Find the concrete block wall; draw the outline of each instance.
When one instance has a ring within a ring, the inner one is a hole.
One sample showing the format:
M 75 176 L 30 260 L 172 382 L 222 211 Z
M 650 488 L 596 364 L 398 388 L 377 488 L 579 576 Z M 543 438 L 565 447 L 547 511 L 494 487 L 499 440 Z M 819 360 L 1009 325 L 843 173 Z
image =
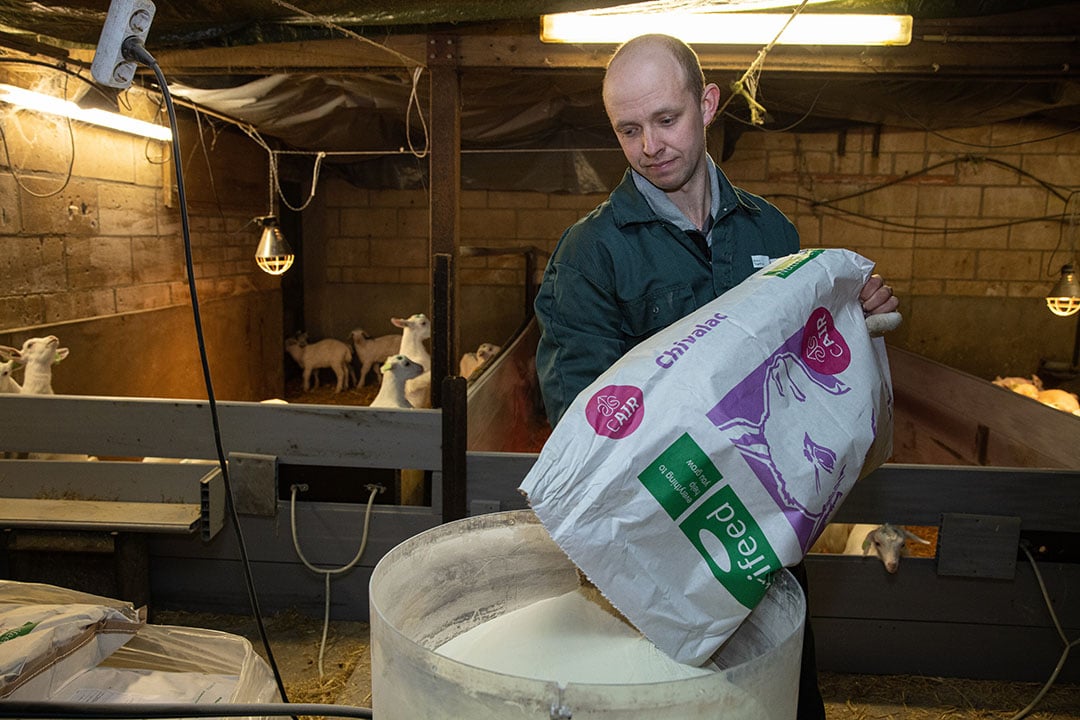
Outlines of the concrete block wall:
M 1080 137 L 1057 125 L 1030 121 L 936 132 L 893 129 L 850 131 L 843 139 L 843 153 L 839 134 L 746 134 L 725 170 L 733 180 L 774 200 L 798 225 L 804 246 L 848 247 L 877 262 L 877 268 L 903 298 L 904 326 L 889 339 L 895 344 L 990 380 L 997 375 L 1031 375 L 1043 360 L 1070 360 L 1078 319 L 1056 317 L 1046 309 L 1044 298 L 1069 258 L 1068 228 L 1060 222 L 1070 190 L 1080 189 Z
M 902 299 L 905 324 L 889 341 L 981 377 L 1035 372 L 1041 359 L 1070 359 L 1077 318 L 1057 318 L 1047 310 L 1043 299 L 1068 256 L 1068 241 L 1060 222 L 1069 188 L 1080 188 L 1080 137 L 1057 126 L 1030 121 L 932 133 L 899 129 L 851 130 L 842 138 L 836 133 L 745 133 L 723 169 L 734 182 L 773 201 L 798 226 L 804 247 L 846 247 L 871 259 Z M 388 307 L 376 297 L 410 298 L 413 303 L 423 302 L 427 279 L 427 197 L 423 191 L 364 191 L 329 182 L 324 201 L 325 267 L 310 278 L 310 283 L 326 283 L 329 295 L 349 295 L 352 315 L 362 324 L 378 323 Z M 550 251 L 565 228 L 605 198 L 605 194 L 576 195 L 468 190 L 462 193 L 460 244 L 502 247 L 534 245 Z M 524 261 L 518 256 L 460 258 L 458 275 L 462 288 L 462 349 L 468 349 L 486 335 L 512 331 L 523 314 L 515 291 L 524 283 Z M 308 314 L 325 316 L 328 303 L 314 303 Z M 329 332 L 347 332 L 343 318 Z
M 373 335 L 401 332 L 391 325 L 388 318 L 430 311 L 429 216 L 427 192 L 420 190 L 360 190 L 339 179 L 322 180 L 311 211 L 305 211 L 305 299 L 306 323 L 311 336 L 346 337 L 350 329 L 360 326 Z M 558 195 L 534 192 L 466 191 L 461 193 L 460 245 L 510 250 L 533 247 L 548 254 L 565 228 L 603 199 L 604 195 Z M 457 259 L 457 276 L 460 292 L 459 325 L 461 351 L 474 350 L 482 342 L 502 343 L 511 336 L 525 317 L 524 287 L 526 262 L 522 253 L 501 254 Z M 537 270 L 541 272 L 547 256 L 537 255 Z
M 53 375 L 57 393 L 205 397 L 193 330 L 171 145 L 5 106 L 0 109 L 6 152 L 0 159 L 0 344 L 19 346 L 25 338 L 55 333 L 72 353 Z M 194 271 L 203 311 L 208 342 L 217 393 L 227 399 L 257 399 L 282 393 L 281 314 L 280 280 L 258 270 L 253 258 L 259 232 L 249 224 L 253 216 L 266 214 L 268 200 L 266 154 L 237 131 L 210 138 L 212 153 L 202 146 L 193 117 L 182 113 L 181 146 L 184 152 Z M 273 346 L 260 340 L 228 343 L 238 324 L 273 332 Z M 150 117 L 158 106 L 133 90 L 127 94 L 137 116 Z M 248 366 L 252 343 L 266 366 L 254 382 L 239 373 Z M 191 363 L 196 372 L 161 371 L 162 356 L 177 364 Z M 155 337 L 156 345 L 143 348 L 140 337 Z M 162 324 L 178 329 L 173 333 L 154 333 Z M 105 351 L 109 361 L 87 357 Z

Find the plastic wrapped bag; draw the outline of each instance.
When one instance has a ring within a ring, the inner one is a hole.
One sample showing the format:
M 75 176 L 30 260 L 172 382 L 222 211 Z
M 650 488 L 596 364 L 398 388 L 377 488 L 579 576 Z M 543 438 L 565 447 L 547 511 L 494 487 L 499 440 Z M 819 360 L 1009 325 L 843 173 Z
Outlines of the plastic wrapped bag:
M 883 339 L 869 337 L 858 296 L 874 266 L 867 260 L 847 250 L 806 250 L 771 263 L 729 292 L 635 347 L 577 397 L 553 432 L 520 488 L 553 538 L 619 611 L 663 651 L 681 662 L 700 665 L 720 647 L 765 594 L 774 571 L 800 561 L 857 479 L 883 463 L 891 453 L 892 391 Z
M 73 701 L 85 703 L 178 702 L 208 703 L 279 702 L 280 697 L 270 668 L 244 637 L 207 629 L 145 624 L 142 613 L 126 602 L 44 584 L 0 581 L 0 699 Z

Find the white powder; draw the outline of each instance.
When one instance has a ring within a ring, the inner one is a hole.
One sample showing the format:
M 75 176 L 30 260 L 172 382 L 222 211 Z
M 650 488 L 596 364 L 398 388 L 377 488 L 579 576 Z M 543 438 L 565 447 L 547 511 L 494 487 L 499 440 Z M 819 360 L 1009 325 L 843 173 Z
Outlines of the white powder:
M 565 683 L 608 684 L 640 684 L 690 678 L 710 674 L 713 670 L 678 663 L 662 652 L 634 629 L 589 600 L 577 590 L 563 595 L 549 598 L 485 622 L 457 636 L 436 649 L 436 653 L 470 665 L 508 675 Z

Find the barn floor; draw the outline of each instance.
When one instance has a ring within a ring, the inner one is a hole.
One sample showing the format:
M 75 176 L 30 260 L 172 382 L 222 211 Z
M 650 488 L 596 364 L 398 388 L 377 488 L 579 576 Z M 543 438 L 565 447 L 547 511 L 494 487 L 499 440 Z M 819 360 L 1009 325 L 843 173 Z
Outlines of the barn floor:
M 880 676 L 821 673 L 820 681 L 829 720 L 1007 720 L 1033 700 L 1040 689 L 1040 684 L 908 676 Z M 361 622 L 332 622 L 323 659 L 324 675 L 320 681 L 317 662 L 322 631 L 322 620 L 289 612 L 269 617 L 264 623 L 291 702 L 344 704 L 371 707 L 368 625 Z M 254 621 L 242 616 L 160 611 L 153 617 L 154 623 L 195 626 L 225 631 L 246 636 L 263 654 Z M 1080 685 L 1054 685 L 1028 717 L 1037 720 L 1080 720 Z

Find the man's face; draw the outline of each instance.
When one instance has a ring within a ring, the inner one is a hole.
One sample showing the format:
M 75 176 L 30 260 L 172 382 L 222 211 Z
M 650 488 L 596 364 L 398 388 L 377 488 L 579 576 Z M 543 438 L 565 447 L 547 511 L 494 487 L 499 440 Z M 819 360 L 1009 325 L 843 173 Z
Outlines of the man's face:
M 682 69 L 671 55 L 662 49 L 644 49 L 628 57 L 616 58 L 605 77 L 603 96 L 606 110 L 622 149 L 631 167 L 660 189 L 671 194 L 683 189 L 692 178 L 705 172 L 705 127 L 715 111 L 715 104 L 705 98 L 696 98 L 688 88 Z

